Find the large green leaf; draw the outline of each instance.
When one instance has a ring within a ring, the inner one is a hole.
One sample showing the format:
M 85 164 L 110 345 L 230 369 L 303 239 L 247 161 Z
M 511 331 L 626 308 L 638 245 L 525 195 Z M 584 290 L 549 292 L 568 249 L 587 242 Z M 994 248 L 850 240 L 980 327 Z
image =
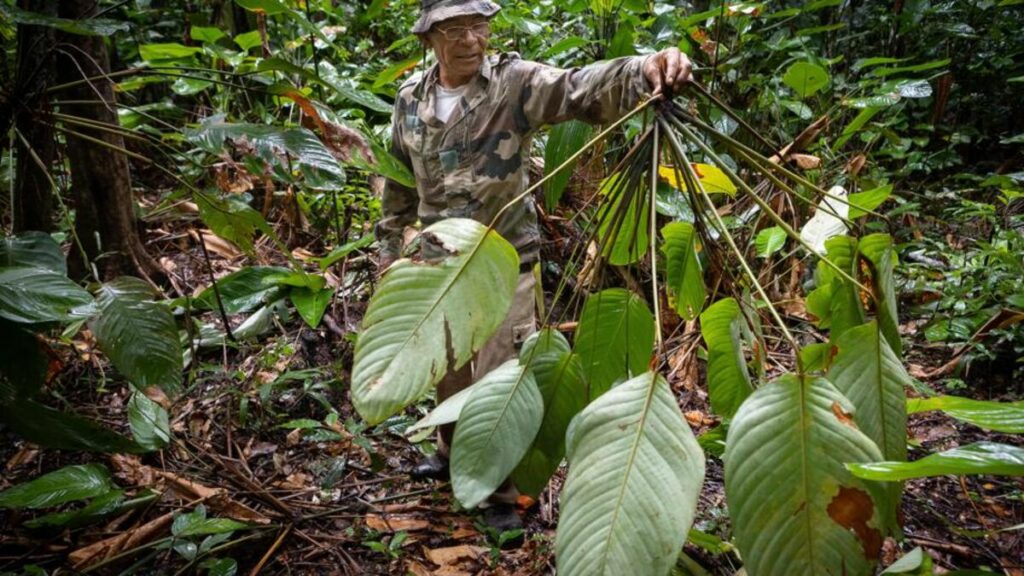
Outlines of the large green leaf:
M 647 305 L 638 295 L 622 288 L 611 288 L 589 296 L 583 308 L 576 334 L 575 348 L 580 360 L 584 376 L 590 387 L 590 400 L 596 398 L 608 390 L 616 382 L 645 372 L 651 358 L 654 340 L 654 319 Z
M 126 31 L 130 28 L 129 22 L 117 19 L 96 18 L 80 19 L 67 19 L 25 10 L 0 2 L 0 14 L 4 15 L 4 20 L 23 25 L 51 27 L 70 34 L 93 36 L 109 36 L 117 32 Z
M 494 231 L 479 223 L 468 219 L 447 219 L 431 225 L 420 236 L 422 254 L 418 260 L 402 259 L 393 264 L 382 279 L 363 319 L 363 330 L 357 342 L 352 373 L 352 401 L 360 415 L 373 425 L 421 397 L 450 370 L 461 368 L 486 342 L 502 322 L 510 306 L 518 276 L 518 256 L 514 248 Z
M 467 399 L 456 424 L 451 450 L 451 475 L 454 495 L 467 508 L 474 508 L 493 493 L 513 470 L 531 445 L 541 424 L 544 411 L 543 400 L 532 373 L 527 367 L 520 365 L 518 359 L 512 359 L 484 376 Z
M 200 217 L 205 224 L 218 236 L 235 244 L 248 254 L 253 254 L 254 248 L 254 236 L 256 232 L 260 231 L 268 235 L 273 235 L 273 231 L 260 213 L 244 202 L 233 197 L 219 198 L 212 196 L 209 192 L 202 194 L 194 194 L 193 197 L 199 209 Z
M 885 460 L 906 460 L 906 398 L 905 387 L 912 385 L 912 379 L 880 333 L 877 322 L 873 320 L 867 324 L 848 330 L 835 341 L 838 351 L 828 375 L 829 380 L 852 402 L 855 408 L 854 419 L 858 427 L 878 445 Z
M 847 462 L 871 462 L 881 455 L 874 443 L 854 426 L 850 402 L 825 379 L 787 375 L 755 391 L 741 407 L 730 425 L 725 456 L 725 486 L 737 544 L 750 576 L 801 574 L 830 575 L 871 575 L 889 527 L 890 496 L 878 486 L 853 477 L 843 465 Z
M 752 393 L 753 389 L 742 348 L 741 333 L 741 325 L 744 320 L 738 304 L 734 298 L 726 298 L 718 301 L 708 308 L 700 317 L 701 332 L 708 348 L 708 367 L 707 378 L 709 395 L 713 410 L 721 417 L 728 419 L 733 416 L 747 397 Z
M 834 341 L 847 330 L 865 323 L 864 312 L 860 300 L 858 287 L 840 274 L 825 262 L 819 262 L 816 271 L 816 280 L 818 287 L 808 295 L 806 302 L 808 311 L 818 319 L 818 327 L 831 329 L 831 337 Z M 827 252 L 826 258 L 853 278 L 857 277 L 857 240 L 847 236 L 839 236 L 825 241 Z
M 785 230 L 778 226 L 774 226 L 760 230 L 755 239 L 755 244 L 758 257 L 767 258 L 777 252 L 784 247 L 787 237 Z
M 985 429 L 1007 433 L 1019 434 L 1024 433 L 1024 401 L 1006 402 L 983 401 L 954 396 L 938 396 L 929 398 L 918 398 L 907 400 L 907 414 L 936 410 L 940 410 L 952 417 Z
M 158 450 L 164 448 L 170 440 L 169 416 L 164 408 L 139 391 L 135 391 L 128 404 L 128 412 L 129 422 L 133 437 L 140 446 L 148 450 Z
M 589 138 L 592 132 L 592 125 L 574 120 L 555 125 L 550 130 L 545 148 L 544 161 L 545 171 L 549 173 L 557 168 L 582 148 Z M 568 166 L 549 179 L 545 191 L 545 206 L 549 212 L 553 211 L 557 205 L 574 171 L 575 163 Z
M 38 509 L 98 496 L 107 492 L 114 488 L 109 472 L 104 466 L 97 464 L 68 466 L 47 474 L 28 482 L 12 487 L 0 493 L 0 508 L 23 508 Z
M 223 151 L 225 139 L 250 147 L 256 155 L 270 166 L 279 177 L 290 182 L 293 167 L 300 167 L 305 177 L 305 186 L 316 189 L 333 190 L 345 183 L 345 173 L 343 167 L 320 140 L 309 130 L 299 127 L 286 128 L 261 124 L 237 123 L 225 123 L 222 116 L 214 116 L 202 123 L 199 128 L 186 130 L 185 136 L 211 154 L 218 154 Z
M 18 323 L 67 322 L 87 318 L 95 312 L 94 300 L 88 292 L 62 274 L 45 269 L 28 266 L 14 266 L 0 269 L 0 317 Z
M 21 400 L 9 405 L 0 404 L 0 421 L 27 441 L 47 447 L 68 450 L 79 450 L 112 453 L 136 453 L 146 451 L 133 441 L 110 430 L 99 424 L 72 413 L 63 412 L 29 400 Z
M 67 273 L 64 255 L 60 247 L 48 233 L 35 231 L 29 231 L 16 235 L 0 237 L 0 268 L 15 266 L 27 266 L 47 269 L 62 275 Z
M 815 94 L 827 85 L 829 81 L 829 76 L 827 71 L 819 65 L 810 62 L 800 61 L 792 64 L 787 70 L 783 77 L 783 82 L 792 89 L 802 98 L 806 98 Z
M 1024 476 L 1024 448 L 991 442 L 979 442 L 933 454 L 913 462 L 891 462 L 853 463 L 846 465 L 854 475 L 866 479 L 891 482 L 917 478 L 946 475 L 984 474 L 989 475 Z
M 674 564 L 691 526 L 704 475 L 704 457 L 665 379 L 656 373 L 647 372 L 621 384 L 585 408 L 573 421 L 567 436 L 568 475 L 561 493 L 559 525 L 556 538 L 558 573 L 565 576 L 665 575 Z
M 696 250 L 697 239 L 694 226 L 685 222 L 673 222 L 666 225 L 661 231 L 664 238 L 663 251 L 665 255 L 667 284 L 669 292 L 669 303 L 685 320 L 693 320 L 698 316 L 703 308 L 706 292 L 700 264 Z
M 616 173 L 605 179 L 601 187 L 600 193 L 603 198 L 596 216 L 598 224 L 597 239 L 606 243 L 601 248 L 601 254 L 613 265 L 626 265 L 640 260 L 647 252 L 649 241 L 648 234 L 650 211 L 648 204 L 644 199 L 647 183 L 642 181 L 642 173 L 634 174 Z
M 305 287 L 300 287 L 291 289 L 290 294 L 291 300 L 299 314 L 308 325 L 313 328 L 318 327 L 326 310 L 329 305 L 334 294 L 334 290 L 331 288 L 314 289 Z
M 547 328 L 530 337 L 523 345 L 519 358 L 533 373 L 543 399 L 544 413 L 540 428 L 532 445 L 513 472 L 513 479 L 519 491 L 532 496 L 538 496 L 562 461 L 565 451 L 565 433 L 573 417 L 585 407 L 589 394 L 578 356 L 574 354 L 565 338 L 556 330 Z
M 404 430 L 407 436 L 417 430 L 430 427 L 434 427 L 449 423 L 456 422 L 470 395 L 479 382 L 477 382 L 472 385 L 447 398 L 435 407 L 429 414 Z
M 291 272 L 286 268 L 266 266 L 248 266 L 217 280 L 216 282 L 226 314 L 232 315 L 252 310 L 279 300 L 285 296 L 285 291 L 276 279 Z M 192 303 L 196 307 L 209 310 L 218 310 L 215 289 L 211 286 L 200 293 Z
M 902 345 L 899 333 L 899 323 L 894 270 L 897 263 L 897 258 L 890 235 L 879 233 L 866 236 L 859 241 L 858 250 L 867 258 L 872 270 L 872 288 L 876 303 L 876 311 L 880 328 L 886 339 L 898 357 L 902 357 Z
M 109 357 L 117 369 L 140 390 L 156 385 L 169 394 L 180 392 L 183 366 L 180 341 L 173 315 L 167 306 L 154 301 L 150 287 L 140 279 L 129 277 L 121 277 L 102 285 L 96 295 L 100 311 L 90 324 L 100 349 Z
M 893 185 L 889 184 L 858 193 L 850 194 L 848 198 L 850 205 L 849 215 L 848 216 L 850 220 L 866 215 L 868 210 L 873 210 L 879 206 L 892 195 Z

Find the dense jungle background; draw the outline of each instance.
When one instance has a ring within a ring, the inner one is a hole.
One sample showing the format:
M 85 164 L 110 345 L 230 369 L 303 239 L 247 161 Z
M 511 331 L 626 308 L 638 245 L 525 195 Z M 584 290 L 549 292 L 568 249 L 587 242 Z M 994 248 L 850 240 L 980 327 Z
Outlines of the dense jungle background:
M 353 408 L 350 390 L 361 332 L 371 295 L 389 282 L 377 270 L 373 231 L 385 178 L 410 184 L 414 176 L 388 152 L 393 99 L 401 83 L 434 62 L 410 30 L 420 8 L 413 0 L 3 0 L 0 4 L 0 226 L 0 574 L 535 574 L 606 573 L 559 565 L 563 558 L 610 553 L 605 568 L 658 535 L 668 535 L 672 574 L 796 574 L 800 555 L 832 554 L 847 537 L 861 564 L 839 557 L 833 573 L 1024 573 L 1024 33 L 1022 0 L 819 0 L 800 2 L 507 1 L 492 23 L 491 48 L 566 68 L 678 46 L 694 61 L 696 85 L 609 128 L 567 123 L 539 132 L 532 156 L 533 193 L 543 232 L 544 323 L 565 347 L 553 357 L 579 368 L 580 400 L 558 405 L 534 365 L 547 416 L 562 423 L 549 447 L 534 427 L 523 445 L 545 452 L 549 466 L 519 502 L 526 542 L 509 550 L 454 498 L 448 484 L 410 481 L 410 465 L 435 450 L 432 426 L 409 429 L 435 406 L 430 394 L 371 427 Z M 569 464 L 561 463 L 569 420 L 598 422 L 601 388 L 640 394 L 638 445 L 664 455 L 657 433 L 642 430 L 648 410 L 674 434 L 696 437 L 704 474 L 679 489 L 692 500 L 690 517 L 671 523 L 677 505 L 665 478 L 683 477 L 673 465 L 630 456 L 623 461 L 653 485 L 587 493 L 580 477 L 601 466 L 585 449 L 603 444 L 570 426 Z M 780 494 L 757 490 L 776 474 L 812 485 L 799 507 L 782 508 Z M 816 440 L 817 454 L 773 443 L 796 420 Z M 635 523 L 597 543 L 576 538 L 620 514 Z M 650 385 L 612 384 L 650 371 Z M 623 365 L 592 369 L 595 354 Z M 805 514 L 805 533 L 784 521 Z M 641 562 L 635 573 L 662 573 Z M 883 530 L 883 508 L 895 519 Z

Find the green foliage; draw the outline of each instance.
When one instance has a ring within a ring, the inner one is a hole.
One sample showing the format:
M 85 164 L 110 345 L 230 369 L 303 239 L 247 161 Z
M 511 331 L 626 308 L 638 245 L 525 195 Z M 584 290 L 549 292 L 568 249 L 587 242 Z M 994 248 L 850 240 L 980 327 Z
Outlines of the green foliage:
M 846 332 L 835 341 L 838 352 L 828 373 L 828 378 L 843 395 L 850 400 L 855 409 L 853 416 L 858 428 L 874 441 L 886 460 L 906 460 L 906 397 L 905 388 L 911 385 L 911 378 L 881 333 L 875 320 Z
M 467 362 L 498 327 L 511 302 L 518 273 L 518 256 L 510 244 L 488 228 L 471 220 L 448 219 L 428 227 L 423 233 L 420 260 L 402 259 L 391 266 L 378 287 L 363 318 L 363 331 L 356 345 L 352 377 L 352 401 L 360 415 L 374 425 L 419 398 L 441 379 L 448 369 L 457 369 Z
M 674 563 L 692 522 L 704 474 L 704 458 L 664 378 L 656 373 L 648 372 L 637 376 L 613 389 L 585 408 L 572 423 L 567 436 L 567 456 L 571 466 L 559 499 L 561 513 L 556 540 L 559 574 L 612 575 L 634 573 L 665 574 Z
M 891 462 L 853 463 L 847 464 L 847 468 L 856 476 L 871 480 L 892 482 L 916 478 L 946 475 L 981 474 L 1016 476 L 1024 476 L 1024 449 L 1016 446 L 989 442 L 978 442 L 930 455 L 913 462 Z
M 662 228 L 662 235 L 664 239 L 663 250 L 666 260 L 666 283 L 670 296 L 669 303 L 686 320 L 694 320 L 703 308 L 706 292 L 700 263 L 696 250 L 697 240 L 695 230 L 692 224 L 685 222 L 672 222 Z
M 546 171 L 552 171 L 563 164 L 573 154 L 591 137 L 592 127 L 585 123 L 577 121 L 570 121 L 551 127 L 545 148 L 544 163 Z M 549 180 L 545 192 L 545 207 L 549 212 L 554 210 L 562 196 L 569 182 L 574 170 L 575 165 L 571 164 Z
M 97 293 L 98 314 L 91 320 L 90 325 L 100 347 L 122 374 L 140 390 L 155 386 L 172 395 L 181 390 L 182 356 L 180 342 L 176 325 L 169 309 L 165 305 L 153 301 L 152 289 L 144 282 L 136 278 L 122 277 L 102 285 Z
M 99 496 L 110 491 L 113 486 L 108 470 L 100 464 L 68 466 L 0 492 L 0 507 L 9 508 L 26 508 L 35 509 L 55 506 L 70 502 Z
M 997 402 L 976 400 L 954 396 L 937 396 L 929 398 L 916 398 L 908 400 L 906 408 L 908 414 L 939 410 L 956 419 L 986 429 L 1000 432 L 1018 434 L 1024 433 L 1024 401 L 1010 402 Z
M 708 348 L 708 374 L 707 378 L 710 401 L 715 413 L 726 419 L 732 418 L 740 406 L 753 390 L 742 346 L 741 333 L 741 324 L 744 320 L 738 304 L 733 298 L 727 298 L 716 302 L 700 315 L 701 332 Z
M 451 450 L 451 475 L 454 495 L 467 508 L 476 507 L 495 491 L 515 468 L 534 441 L 544 415 L 544 403 L 532 371 L 513 358 L 482 378 L 467 399 L 456 425 Z
M 831 574 L 842 568 L 848 574 L 871 574 L 880 556 L 882 541 L 890 529 L 889 518 L 896 504 L 882 488 L 853 477 L 843 463 L 875 461 L 881 456 L 877 446 L 854 426 L 850 402 L 826 379 L 788 375 L 755 391 L 741 407 L 730 425 L 725 456 L 726 491 L 737 545 L 745 560 L 745 569 L 750 575 L 793 573 Z M 773 458 L 762 458 L 758 454 L 772 454 Z
M 585 407 L 590 396 L 579 359 L 563 336 L 553 329 L 547 328 L 530 337 L 524 344 L 519 358 L 533 374 L 543 400 L 544 412 L 540 427 L 532 444 L 514 471 L 512 477 L 519 491 L 536 497 L 547 484 L 550 477 L 557 469 L 565 455 L 565 433 L 572 419 Z
M 598 398 L 617 382 L 645 373 L 651 356 L 654 339 L 654 319 L 645 302 L 637 295 L 624 289 L 612 288 L 591 295 L 584 304 L 576 334 L 575 351 L 580 360 L 584 377 L 590 388 L 590 399 Z

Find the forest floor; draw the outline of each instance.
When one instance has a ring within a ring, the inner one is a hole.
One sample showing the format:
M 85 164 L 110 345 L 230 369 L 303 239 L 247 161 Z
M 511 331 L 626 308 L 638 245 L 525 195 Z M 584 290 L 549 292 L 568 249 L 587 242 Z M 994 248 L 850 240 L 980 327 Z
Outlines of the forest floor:
M 173 441 L 165 451 L 143 455 L 88 455 L 38 448 L 0 431 L 1 489 L 69 464 L 99 462 L 110 468 L 118 484 L 132 495 L 148 489 L 161 493 L 151 504 L 84 528 L 34 531 L 24 527 L 26 512 L 0 511 L 0 574 L 34 564 L 56 573 L 135 574 L 218 573 L 211 559 L 234 558 L 241 574 L 403 574 L 449 576 L 469 574 L 553 574 L 554 539 L 563 469 L 536 501 L 522 498 L 519 507 L 527 529 L 523 546 L 503 551 L 491 543 L 474 513 L 460 510 L 447 483 L 411 482 L 406 471 L 434 446 L 429 435 L 409 440 L 401 432 L 429 409 L 421 404 L 371 430 L 360 423 L 349 402 L 347 386 L 352 344 L 344 334 L 356 329 L 364 303 L 352 300 L 331 307 L 329 326 L 313 331 L 296 319 L 281 323 L 258 341 L 206 352 L 192 366 L 191 388 L 170 406 Z M 883 551 L 885 565 L 919 545 L 944 569 L 984 569 L 1024 575 L 1024 530 L 999 530 L 1024 523 L 1024 482 L 1014 478 L 945 476 L 907 482 L 902 508 L 904 541 L 887 541 Z M 90 417 L 122 428 L 129 387 L 105 380 L 103 362 L 93 355 L 89 332 L 82 330 L 54 361 L 53 389 Z M 711 536 L 701 547 L 687 543 L 680 574 L 733 574 L 742 563 L 727 544 L 729 533 L 720 459 L 710 455 L 695 528 Z M 990 433 L 931 411 L 910 417 L 911 458 L 980 440 L 1019 444 L 1020 438 Z M 201 254 L 166 229 L 150 233 L 149 242 L 179 286 L 208 286 L 208 270 Z M 715 425 L 700 378 L 701 363 L 670 363 L 672 384 L 684 414 L 697 434 Z M 202 504 L 209 517 L 233 518 L 252 526 L 218 541 L 203 543 L 204 537 L 170 538 L 173 518 Z M 911 373 L 943 393 L 942 384 L 922 377 L 947 363 L 950 349 L 928 347 L 912 318 L 902 326 Z M 1010 399 L 1011 384 L 999 366 L 973 366 L 963 378 L 969 386 L 955 393 L 983 399 Z M 218 277 L 242 265 L 242 256 L 214 250 L 213 267 Z M 669 345 L 670 350 L 697 339 L 683 328 Z

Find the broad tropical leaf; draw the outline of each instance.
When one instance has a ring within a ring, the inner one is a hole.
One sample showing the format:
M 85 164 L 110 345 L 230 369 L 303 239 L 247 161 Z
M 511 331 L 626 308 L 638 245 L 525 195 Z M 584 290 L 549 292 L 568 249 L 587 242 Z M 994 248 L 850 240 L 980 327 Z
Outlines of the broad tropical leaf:
M 7 405 L 0 404 L 0 420 L 25 440 L 46 447 L 67 450 L 79 450 L 112 453 L 137 453 L 146 451 L 131 440 L 110 430 L 97 423 L 72 413 L 63 412 L 29 400 L 19 400 L 13 404 Z
M 536 497 L 544 487 L 563 459 L 565 451 L 565 433 L 573 417 L 585 407 L 589 394 L 578 356 L 574 354 L 565 338 L 558 331 L 548 328 L 532 336 L 524 343 L 519 360 L 532 371 L 543 399 L 544 414 L 541 426 L 532 445 L 512 474 L 518 491 Z
M 434 427 L 449 423 L 456 422 L 471 393 L 480 382 L 479 381 L 447 398 L 439 404 L 426 416 L 407 428 L 404 433 L 407 435 L 417 430 L 430 427 Z
M 980 401 L 968 398 L 953 396 L 938 396 L 929 398 L 916 398 L 908 400 L 907 407 L 907 414 L 911 414 L 934 410 L 939 410 L 956 419 L 986 429 L 1000 432 L 1018 434 L 1024 433 L 1024 401 L 1008 402 Z
M 872 288 L 876 302 L 878 321 L 883 334 L 898 357 L 902 357 L 902 345 L 899 333 L 899 324 L 894 270 L 897 263 L 897 258 L 889 235 L 879 233 L 867 236 L 861 239 L 858 245 L 858 249 L 868 260 L 872 269 Z
M 873 210 L 879 206 L 892 195 L 893 185 L 889 184 L 858 193 L 850 194 L 848 198 L 850 204 L 849 213 L 850 220 L 866 215 L 868 210 Z
M 153 295 L 149 286 L 139 278 L 121 277 L 103 285 L 97 293 L 98 315 L 91 321 L 90 326 L 102 351 L 109 357 L 117 369 L 140 390 L 154 385 L 170 394 L 180 391 L 183 366 L 180 340 L 174 318 L 167 306 L 153 301 Z
M 649 243 L 648 235 L 650 211 L 648 203 L 644 199 L 646 192 L 646 182 L 641 181 L 640 174 L 617 173 L 606 178 L 602 184 L 600 194 L 604 197 L 596 216 L 598 223 L 597 240 L 606 243 L 601 249 L 601 254 L 613 265 L 626 265 L 640 260 L 646 253 Z
M 254 249 L 254 236 L 257 231 L 270 235 L 275 234 L 261 214 L 242 201 L 231 197 L 217 198 L 208 193 L 200 194 L 196 193 L 193 197 L 199 209 L 201 219 L 216 235 L 235 244 L 248 254 L 252 254 Z
M 750 576 L 801 574 L 832 575 L 871 575 L 889 528 L 888 520 L 891 503 L 885 490 L 852 476 L 843 463 L 876 461 L 881 453 L 872 441 L 857 429 L 852 418 L 853 406 L 826 379 L 788 375 L 755 391 L 742 406 L 731 423 L 725 455 L 725 486 L 737 544 Z
M 225 123 L 222 116 L 218 115 L 204 121 L 198 129 L 186 130 L 186 136 L 210 154 L 219 154 L 223 150 L 225 140 L 244 143 L 280 177 L 287 182 L 292 180 L 291 171 L 293 165 L 301 169 L 306 178 L 305 186 L 316 189 L 335 189 L 345 183 L 345 173 L 342 166 L 326 147 L 311 131 L 301 127 L 289 128 L 261 124 L 239 123 Z
M 306 287 L 296 287 L 291 290 L 289 294 L 292 302 L 295 306 L 297 311 L 302 318 L 310 327 L 314 328 L 318 327 L 326 310 L 329 305 L 334 294 L 334 290 L 331 288 L 314 289 Z
M 774 226 L 761 230 L 754 239 L 758 257 L 767 258 L 782 249 L 787 239 L 786 233 L 780 226 Z
M 737 190 L 736 185 L 722 169 L 712 164 L 692 163 L 692 167 L 696 173 L 705 192 L 709 194 L 722 193 L 732 196 L 736 196 Z M 677 180 L 677 170 L 672 166 L 661 165 L 658 170 L 658 176 L 680 191 L 689 191 L 684 181 Z M 700 192 L 694 189 L 693 195 Z
M 976 474 L 1015 476 L 1024 476 L 1024 448 L 1010 445 L 988 442 L 979 442 L 933 454 L 912 462 L 891 462 L 853 463 L 846 465 L 854 475 L 866 479 L 892 482 L 932 476 Z
M 128 404 L 128 416 L 133 438 L 142 447 L 148 450 L 158 450 L 164 448 L 170 440 L 169 416 L 165 409 L 141 392 L 135 390 Z
M 912 379 L 880 333 L 877 322 L 873 320 L 867 324 L 848 330 L 835 341 L 838 351 L 828 375 L 829 380 L 852 402 L 855 408 L 854 419 L 859 429 L 876 443 L 885 459 L 902 461 L 906 459 L 906 398 L 905 387 L 912 385 Z
M 67 273 L 64 255 L 60 247 L 48 233 L 34 231 L 28 231 L 16 235 L 0 237 L 0 267 L 25 266 L 43 268 L 62 275 Z
M 654 319 L 648 307 L 640 297 L 625 289 L 611 288 L 589 296 L 583 308 L 576 334 L 575 348 L 580 360 L 584 376 L 590 387 L 590 400 L 596 398 L 605 392 L 616 382 L 645 372 L 651 357 L 654 341 Z
M 705 297 L 705 287 L 700 264 L 696 250 L 697 238 L 693 224 L 682 222 L 671 222 L 662 229 L 664 240 L 663 251 L 666 257 L 666 267 L 667 285 L 669 292 L 669 304 L 686 320 L 694 320 L 703 308 Z
M 732 297 L 717 301 L 700 316 L 701 332 L 708 349 L 708 368 L 707 379 L 710 400 L 715 413 L 725 419 L 731 418 L 753 389 L 742 348 L 741 333 L 741 325 L 743 318 L 738 304 Z
M 846 330 L 865 323 L 865 318 L 859 295 L 859 288 L 824 262 L 819 262 L 816 271 L 817 288 L 809 294 L 806 300 L 808 311 L 818 319 L 817 325 L 821 328 L 831 328 L 831 340 L 838 339 Z M 826 242 L 827 253 L 826 258 L 853 278 L 857 278 L 857 240 L 846 236 L 839 236 Z
M 518 359 L 512 359 L 484 376 L 469 396 L 456 423 L 451 450 L 451 475 L 454 494 L 464 507 L 474 508 L 494 492 L 514 469 L 533 442 L 541 423 L 544 411 L 543 400 L 532 373 L 527 367 L 520 365 Z
M 518 256 L 514 248 L 494 231 L 479 223 L 466 219 L 447 219 L 431 225 L 421 235 L 423 257 L 419 260 L 401 259 L 390 267 L 371 300 L 363 321 L 363 331 L 357 342 L 352 373 L 352 401 L 360 415 L 372 424 L 378 423 L 423 395 L 450 370 L 461 368 L 486 342 L 501 323 L 510 306 L 518 275 Z
M 22 9 L 16 6 L 0 3 L 0 12 L 6 21 L 29 26 L 42 26 L 51 27 L 70 34 L 89 36 L 109 36 L 117 32 L 129 30 L 130 26 L 129 22 L 119 19 L 96 18 L 80 19 L 73 19 L 61 18 Z
M 215 281 L 226 313 L 232 315 L 252 310 L 279 300 L 285 296 L 285 289 L 275 280 L 291 272 L 285 267 L 248 266 Z M 212 286 L 201 292 L 193 301 L 193 305 L 199 308 L 210 310 L 218 310 L 216 292 Z
M 27 508 L 34 509 L 47 507 L 98 496 L 107 492 L 114 488 L 109 472 L 104 466 L 97 464 L 68 466 L 0 492 L 0 508 Z
M 656 373 L 650 371 L 621 384 L 585 408 L 573 421 L 568 433 L 567 452 L 570 468 L 560 498 L 561 514 L 556 538 L 558 573 L 567 576 L 665 575 L 674 564 L 691 526 L 704 475 L 704 457 L 665 379 Z
M 545 148 L 544 162 L 545 170 L 548 174 L 557 168 L 580 149 L 587 142 L 592 132 L 592 126 L 583 122 L 573 120 L 555 125 L 550 130 Z M 576 165 L 572 164 L 550 178 L 545 189 L 545 208 L 550 212 L 556 207 L 574 171 Z
M 95 312 L 95 305 L 92 296 L 81 287 L 62 274 L 45 269 L 29 266 L 15 266 L 0 269 L 0 317 L 18 323 L 66 322 L 87 318 Z
M 799 61 L 790 65 L 783 77 L 783 83 L 790 87 L 800 98 L 806 98 L 815 94 L 829 83 L 829 75 L 827 71 L 817 64 L 806 61 Z

